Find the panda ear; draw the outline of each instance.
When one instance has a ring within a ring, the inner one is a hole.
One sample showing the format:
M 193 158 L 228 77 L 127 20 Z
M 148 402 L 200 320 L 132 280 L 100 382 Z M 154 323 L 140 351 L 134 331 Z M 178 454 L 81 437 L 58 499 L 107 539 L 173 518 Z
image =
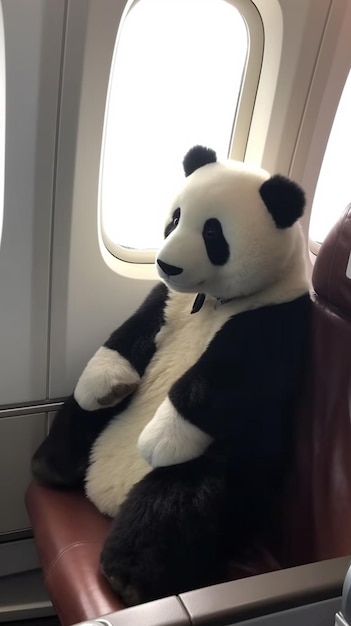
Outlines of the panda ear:
M 189 150 L 185 156 L 183 160 L 183 166 L 186 177 L 193 173 L 194 171 L 207 164 L 217 162 L 217 156 L 215 151 L 211 149 L 207 148 L 203 146 L 197 145 Z
M 305 193 L 296 183 L 285 177 L 280 175 L 275 175 L 263 183 L 259 191 L 262 198 L 268 210 L 272 216 L 277 228 L 286 228 L 292 226 L 296 220 L 302 216 L 305 205 Z

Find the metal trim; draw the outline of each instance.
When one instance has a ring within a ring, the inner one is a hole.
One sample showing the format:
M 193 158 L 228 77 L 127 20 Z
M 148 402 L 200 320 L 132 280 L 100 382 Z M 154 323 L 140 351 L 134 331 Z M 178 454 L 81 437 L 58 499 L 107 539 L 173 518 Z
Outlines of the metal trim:
M 36 403 L 32 405 L 27 404 L 23 405 L 17 405 L 16 407 L 12 407 L 4 408 L 0 409 L 0 419 L 10 417 L 21 416 L 29 414 L 44 413 L 58 410 L 62 406 L 64 399 L 61 400 L 44 402 L 40 403 Z

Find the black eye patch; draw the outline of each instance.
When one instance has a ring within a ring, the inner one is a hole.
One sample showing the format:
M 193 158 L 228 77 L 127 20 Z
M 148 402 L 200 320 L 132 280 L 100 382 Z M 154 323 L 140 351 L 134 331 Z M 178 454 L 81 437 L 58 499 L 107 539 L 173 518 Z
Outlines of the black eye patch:
M 229 246 L 223 234 L 221 225 L 218 219 L 214 218 L 210 218 L 205 222 L 202 233 L 208 256 L 213 265 L 224 265 L 228 260 L 230 253 Z
M 167 238 L 172 231 L 176 228 L 179 222 L 180 218 L 180 215 L 181 211 L 179 206 L 178 209 L 177 207 L 173 213 L 172 218 L 172 219 L 167 225 L 164 232 L 164 237 Z

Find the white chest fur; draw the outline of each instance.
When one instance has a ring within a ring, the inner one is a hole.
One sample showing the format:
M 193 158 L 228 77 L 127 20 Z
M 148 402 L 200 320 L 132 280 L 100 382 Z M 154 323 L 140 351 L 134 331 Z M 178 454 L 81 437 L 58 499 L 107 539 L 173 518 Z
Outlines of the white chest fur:
M 144 427 L 153 417 L 160 404 L 164 401 L 172 384 L 199 359 L 216 333 L 230 316 L 236 313 L 236 305 L 230 303 L 215 309 L 213 300 L 206 300 L 201 310 L 194 315 L 190 314 L 194 298 L 193 294 L 171 293 L 165 309 L 165 322 L 156 337 L 156 351 L 144 374 L 140 385 L 127 409 L 116 418 L 98 438 L 91 453 L 91 464 L 87 472 L 86 485 L 86 493 L 100 511 L 112 516 L 116 514 L 117 510 L 130 488 L 152 468 L 142 459 L 137 447 L 137 440 Z

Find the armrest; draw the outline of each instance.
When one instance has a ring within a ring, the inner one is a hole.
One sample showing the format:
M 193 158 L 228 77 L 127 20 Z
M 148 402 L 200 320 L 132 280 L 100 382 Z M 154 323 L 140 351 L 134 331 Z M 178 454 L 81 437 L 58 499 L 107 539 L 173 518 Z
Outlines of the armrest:
M 140 605 L 102 616 L 92 620 L 80 623 L 80 626 L 162 626 L 191 626 L 191 622 L 186 610 L 177 596 L 172 596 Z
M 351 561 L 351 556 L 347 556 L 268 573 L 182 594 L 179 597 L 188 613 L 192 624 L 210 626 L 211 624 L 222 625 L 231 624 L 252 618 L 336 597 L 341 596 L 344 580 Z
M 341 596 L 343 583 L 351 561 L 351 556 L 347 556 L 273 572 L 209 587 L 148 603 L 103 616 L 82 624 L 96 626 L 134 626 L 139 623 L 145 626 L 204 626 L 233 624 L 240 621 L 336 597 Z

